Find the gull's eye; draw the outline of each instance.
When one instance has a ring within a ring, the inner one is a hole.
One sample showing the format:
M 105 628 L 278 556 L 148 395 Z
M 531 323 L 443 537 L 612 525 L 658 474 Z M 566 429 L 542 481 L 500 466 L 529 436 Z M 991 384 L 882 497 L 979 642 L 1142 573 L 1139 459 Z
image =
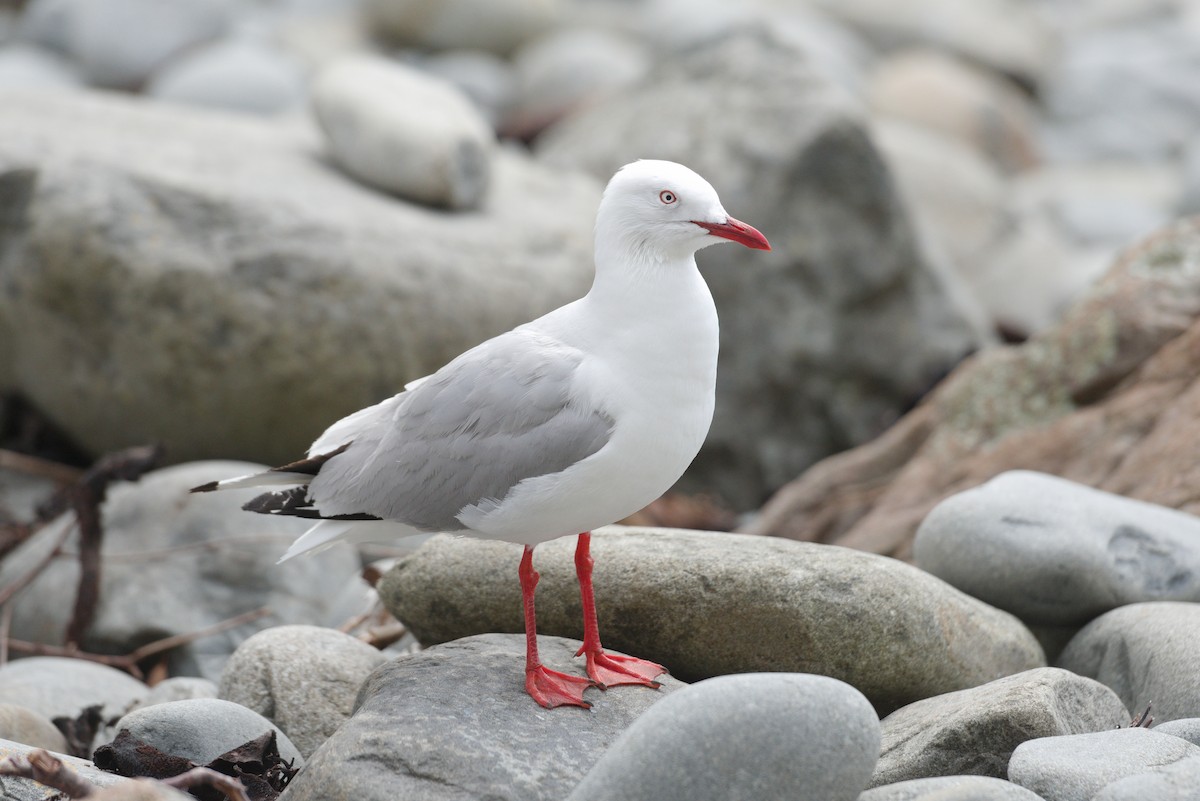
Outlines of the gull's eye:
M 677 196 L 669 190 L 664 190 L 660 192 L 659 197 L 661 202 L 666 205 L 670 205 L 677 202 Z

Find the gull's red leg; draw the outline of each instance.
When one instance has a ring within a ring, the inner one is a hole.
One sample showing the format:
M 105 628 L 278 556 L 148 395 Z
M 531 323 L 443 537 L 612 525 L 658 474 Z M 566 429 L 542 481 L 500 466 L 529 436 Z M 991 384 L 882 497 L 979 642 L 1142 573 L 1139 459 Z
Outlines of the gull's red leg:
M 542 706 L 549 708 L 565 705 L 574 705 L 590 708 L 591 704 L 583 699 L 584 689 L 595 685 L 591 680 L 551 670 L 542 665 L 538 654 L 534 597 L 539 575 L 534 569 L 532 563 L 533 546 L 526 545 L 520 564 L 519 571 L 523 600 L 527 649 L 525 686 L 529 695 Z
M 638 684 L 656 688 L 660 686 L 653 678 L 667 672 L 664 667 L 656 663 L 630 656 L 606 653 L 601 647 L 592 581 L 593 560 L 590 554 L 591 532 L 583 532 L 578 537 L 575 561 L 583 608 L 584 624 L 584 643 L 575 656 L 586 655 L 588 675 L 603 688 L 608 686 Z

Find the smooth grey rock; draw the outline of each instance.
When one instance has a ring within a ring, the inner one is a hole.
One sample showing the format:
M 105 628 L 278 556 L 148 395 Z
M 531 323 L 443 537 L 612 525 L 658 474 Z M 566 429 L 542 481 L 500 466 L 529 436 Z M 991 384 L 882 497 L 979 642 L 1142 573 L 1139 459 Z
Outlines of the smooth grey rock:
M 1012 232 L 1004 205 L 1005 185 L 1000 171 L 974 148 L 947 134 L 902 121 L 880 118 L 872 126 L 873 138 L 894 173 L 899 188 L 913 214 L 918 228 L 939 254 L 943 253 L 960 275 L 967 279 L 995 244 Z
M 769 671 L 820 673 L 848 682 L 886 712 L 921 698 L 973 686 L 1045 663 L 1034 637 L 1016 619 L 969 597 L 903 562 L 852 550 L 772 538 L 697 531 L 611 527 L 594 533 L 595 591 L 603 643 L 657 662 L 687 682 L 730 673 Z M 378 586 L 383 602 L 426 646 L 488 631 L 523 631 L 517 568 L 521 545 L 438 535 L 386 574 Z M 538 546 L 534 563 L 542 577 L 538 589 L 538 626 L 542 633 L 581 637 L 582 617 L 573 559 L 574 538 L 561 538 Z
M 504 129 L 509 135 L 530 138 L 571 111 L 619 91 L 641 79 L 650 68 L 651 58 L 644 45 L 631 37 L 592 28 L 565 28 L 524 44 L 513 56 L 515 95 L 512 107 L 504 122 Z
M 80 65 L 90 83 L 105 87 L 129 89 L 138 88 L 158 69 L 173 57 L 198 44 L 216 38 L 225 31 L 231 20 L 232 4 L 227 0 L 87 0 L 71 4 L 67 17 L 69 52 Z
M 193 632 L 238 615 L 268 606 L 270 614 L 239 627 L 204 637 L 170 651 L 171 673 L 217 678 L 228 655 L 253 632 L 273 625 L 322 621 L 333 593 L 360 568 L 354 548 L 341 544 L 317 557 L 275 564 L 287 545 L 306 528 L 306 522 L 245 513 L 239 508 L 259 490 L 235 490 L 216 494 L 192 495 L 187 490 L 200 484 L 260 470 L 262 465 L 236 462 L 200 462 L 153 471 L 138 482 L 112 485 L 102 509 L 104 532 L 99 603 L 81 648 L 101 653 L 126 653 L 152 640 Z M 13 602 L 13 637 L 61 645 L 71 613 L 71 600 L 61 590 L 78 584 L 78 559 L 55 559 Z M 75 527 L 73 518 L 65 515 L 45 527 L 6 558 L 0 568 L 0 587 L 22 574 L 54 547 L 63 527 Z M 67 535 L 66 548 L 77 548 L 78 531 Z
M 1010 202 L 1018 215 L 1040 217 L 1052 223 L 1072 242 L 1080 246 L 1103 251 L 1105 259 L 1110 262 L 1126 246 L 1171 223 L 1185 187 L 1180 168 L 1170 163 L 1133 163 L 1112 160 L 1082 164 L 1049 164 L 1014 177 L 1010 187 Z
M 12 741 L 58 753 L 67 753 L 68 745 L 61 731 L 44 715 L 15 703 L 0 703 L 0 740 Z M 4 681 L 4 676 L 0 672 L 0 681 Z
M 972 775 L 960 776 L 945 776 L 904 781 L 873 788 L 864 792 L 858 797 L 858 801 L 1043 801 L 1041 797 L 1029 790 L 1007 781 L 991 777 Z
M 757 227 L 772 241 L 773 253 L 753 260 L 736 248 L 711 248 L 698 258 L 721 315 L 721 355 L 716 415 L 705 446 L 685 478 L 683 488 L 715 490 L 736 508 L 750 509 L 819 458 L 877 435 L 945 370 L 987 338 L 982 314 L 958 279 L 925 258 L 888 168 L 871 142 L 860 110 L 810 64 L 801 43 L 770 27 L 736 28 L 658 64 L 641 83 L 572 115 L 543 133 L 536 142 L 537 157 L 554 166 L 583 168 L 601 177 L 634 158 L 665 158 L 687 163 L 719 188 L 726 209 Z
M 128 674 L 108 666 L 83 660 L 58 657 L 30 657 L 12 661 L 0 667 L 0 702 L 22 706 L 51 720 L 58 717 L 75 717 L 88 706 L 101 705 L 103 718 L 118 718 L 150 692 L 148 687 Z M 14 617 L 14 638 L 23 639 L 16 633 L 16 617 Z M 29 589 L 16 599 L 23 600 Z M 0 580 L 0 586 L 8 585 L 7 581 Z
M 950 0 L 912 0 L 902 5 L 883 0 L 818 0 L 817 7 L 856 30 L 878 48 L 888 50 L 901 47 L 928 46 L 950 52 L 1016 78 L 1026 85 L 1035 86 L 1044 80 L 1053 63 L 1055 51 L 1053 33 L 1043 16 L 1036 10 L 1017 0 L 976 0 L 968 8 Z
M 23 395 L 83 447 L 97 454 L 139 442 L 162 442 L 172 460 L 233 457 L 281 465 L 296 458 L 332 421 L 387 397 L 481 341 L 581 296 L 592 282 L 592 231 L 602 186 L 587 176 L 545 168 L 512 151 L 497 152 L 486 207 L 478 214 L 442 215 L 365 188 L 320 161 L 319 134 L 256 118 L 96 94 L 3 93 L 0 101 L 0 215 L 6 222 L 0 286 L 0 388 Z
M 568 801 L 724 801 L 728 799 L 758 799 L 762 801 L 853 801 L 864 787 L 879 752 L 879 720 L 867 699 L 850 685 L 823 676 L 789 673 L 760 673 L 710 678 L 668 696 L 637 719 L 616 741 L 568 797 Z
M 18 44 L 0 48 L 0 88 L 27 89 L 70 89 L 83 87 L 82 79 L 72 64 L 56 53 L 37 47 Z
M 203 765 L 273 729 L 276 733 L 279 753 L 283 760 L 296 760 L 296 765 L 303 766 L 305 760 L 284 732 L 261 715 L 239 704 L 220 699 L 203 698 L 167 702 L 138 709 L 122 717 L 116 724 L 115 731 L 127 731 L 135 738 L 153 746 L 165 753 L 186 758 Z
M 0 797 L 7 801 L 58 801 L 65 796 L 61 793 L 31 780 L 12 777 L 0 777 Z M 105 788 L 117 786 L 127 786 L 130 780 L 99 770 L 90 761 L 66 755 L 56 754 L 71 770 L 98 788 Z M 0 739 L 0 760 L 12 757 L 26 757 L 36 747 L 20 743 Z
M 369 28 L 379 37 L 399 44 L 414 45 L 433 50 L 460 48 L 473 48 L 506 55 L 523 42 L 548 30 L 559 19 L 562 3 L 558 0 L 364 0 L 363 9 Z
M 1195 801 L 1200 790 L 1200 756 L 1192 756 L 1150 772 L 1124 778 L 1107 785 L 1093 797 L 1091 801 L 1144 801 L 1149 798 L 1158 801 Z
M 1154 726 L 1153 730 L 1163 734 L 1169 734 L 1180 737 L 1200 747 L 1200 717 L 1190 717 L 1188 718 L 1179 718 L 1167 721 Z
M 1068 625 L 1082 623 L 1114 607 L 1145 600 L 1200 600 L 1200 518 L 1175 510 L 1111 494 L 1057 477 L 1030 471 L 1009 471 L 980 486 L 948 498 L 930 512 L 919 527 L 914 544 L 915 564 L 970 594 L 1036 624 Z
M 1140 728 L 1132 728 L 1027 740 L 1014 751 L 1008 769 L 1009 780 L 1034 791 L 1048 801 L 1091 801 L 1103 787 L 1120 779 L 1162 769 L 1176 762 L 1189 758 L 1200 758 L 1200 748 L 1179 738 Z
M 1200 604 L 1160 602 L 1128 605 L 1104 614 L 1084 627 L 1068 645 L 1059 658 L 1059 665 L 1082 675 L 1091 677 L 1111 687 L 1133 713 L 1139 712 L 1153 701 L 1152 716 L 1159 722 L 1196 717 L 1200 706 Z M 1161 552 L 1156 557 L 1165 558 Z
M 507 112 L 512 103 L 516 89 L 516 81 L 511 63 L 487 52 L 475 50 L 451 50 L 431 55 L 420 62 L 421 69 L 454 85 L 473 102 L 490 124 L 495 127 Z
M 305 770 L 294 779 L 279 801 L 319 801 L 350 796 L 358 801 L 470 801 L 486 798 L 498 801 L 561 801 L 633 720 L 682 684 L 665 676 L 661 690 L 629 686 L 586 692 L 594 708 L 541 708 L 523 691 L 524 636 L 489 634 L 448 643 L 396 659 L 379 668 L 362 687 L 354 715 L 311 757 Z M 581 643 L 552 637 L 539 637 L 540 658 L 549 668 L 581 675 L 581 661 L 572 658 Z
M 490 175 L 494 134 L 487 122 L 461 92 L 450 84 L 382 57 L 361 55 L 344 58 L 324 69 L 315 79 L 312 89 L 313 110 L 322 128 L 333 160 L 350 175 L 368 185 L 420 203 L 457 210 L 477 209 L 486 197 Z
M 263 715 L 286 731 L 302 755 L 307 758 L 351 715 L 360 686 L 372 671 L 388 660 L 378 650 L 355 638 L 333 629 L 302 625 L 274 627 L 258 633 L 239 646 L 225 666 L 220 685 L 220 697 L 240 704 Z
M 882 752 L 871 781 L 871 787 L 927 777 L 972 774 L 1003 778 L 1013 750 L 1027 739 L 1105 730 L 1128 724 L 1130 716 L 1114 692 L 1102 684 L 1057 668 L 1040 668 L 1009 676 L 977 687 L 917 701 L 890 714 L 882 722 Z
M 30 0 L 22 6 L 16 27 L 17 38 L 59 53 L 65 53 L 69 47 L 69 27 L 67 21 L 72 11 L 72 6 L 85 0 Z
M 175 701 L 218 697 L 218 686 L 211 680 L 200 678 L 181 676 L 176 676 L 165 680 L 153 686 L 150 691 L 138 704 L 136 708 L 140 708 L 156 704 Z
M 146 94 L 160 100 L 265 114 L 280 113 L 300 108 L 306 100 L 307 90 L 305 78 L 298 64 L 280 51 L 250 38 L 234 38 L 220 41 L 197 49 L 174 61 L 155 74 L 146 86 Z
M 1007 173 L 1028 169 L 1038 162 L 1036 117 L 1032 101 L 1011 82 L 970 62 L 938 50 L 916 48 L 900 51 L 883 60 L 876 68 L 866 92 L 868 104 L 874 114 L 902 120 L 949 136 L 986 156 L 996 167 Z
M 1195 31 L 1180 22 L 1178 14 L 1157 14 L 1132 24 L 1116 24 L 1079 29 L 1064 37 L 1058 63 L 1049 75 L 1041 98 L 1046 110 L 1043 139 L 1053 160 L 1080 162 L 1107 159 L 1150 162 L 1174 159 L 1192 138 L 1190 133 L 1200 121 L 1200 52 L 1195 45 Z

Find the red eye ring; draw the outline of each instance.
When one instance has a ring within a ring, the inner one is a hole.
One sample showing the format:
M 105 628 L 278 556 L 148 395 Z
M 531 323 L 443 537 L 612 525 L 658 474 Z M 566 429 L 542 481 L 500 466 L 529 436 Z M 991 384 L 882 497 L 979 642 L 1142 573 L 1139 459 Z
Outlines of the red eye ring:
M 661 202 L 667 205 L 674 204 L 678 199 L 676 195 L 669 190 L 664 190 L 659 193 L 659 198 Z

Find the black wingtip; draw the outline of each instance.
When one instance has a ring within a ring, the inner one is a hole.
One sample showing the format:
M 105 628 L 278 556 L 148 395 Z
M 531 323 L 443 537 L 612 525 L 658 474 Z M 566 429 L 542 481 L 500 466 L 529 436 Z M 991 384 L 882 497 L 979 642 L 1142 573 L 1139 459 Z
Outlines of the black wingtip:
M 218 490 L 219 481 L 213 481 L 190 489 L 189 492 L 192 493 L 210 492 Z

